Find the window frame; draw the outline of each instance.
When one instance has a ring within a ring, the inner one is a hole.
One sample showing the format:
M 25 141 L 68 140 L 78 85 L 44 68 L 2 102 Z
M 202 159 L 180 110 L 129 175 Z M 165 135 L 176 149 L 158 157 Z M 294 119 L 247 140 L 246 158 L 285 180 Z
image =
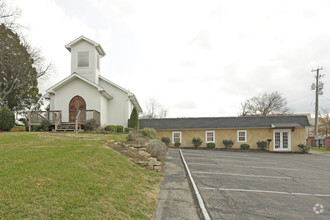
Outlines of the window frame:
M 175 143 L 174 140 L 174 135 L 175 133 L 179 133 L 180 135 L 180 142 L 182 145 L 182 132 L 180 131 L 172 131 L 172 143 L 174 144 Z
M 247 130 L 237 130 L 237 142 L 244 143 L 242 142 L 247 142 Z M 244 137 L 244 141 L 240 141 L 240 137 L 239 134 L 240 132 L 244 132 L 245 133 Z
M 205 134 L 205 142 L 208 143 L 215 143 L 215 131 L 206 131 Z M 213 135 L 213 141 L 208 141 L 208 133 L 212 133 Z
M 80 68 L 89 68 L 90 66 L 90 51 L 78 51 L 77 54 L 77 67 Z M 88 64 L 85 66 L 81 66 L 80 67 L 79 62 L 81 59 L 79 59 L 80 56 L 78 55 L 82 53 L 87 53 L 88 57 L 87 56 L 88 60 Z

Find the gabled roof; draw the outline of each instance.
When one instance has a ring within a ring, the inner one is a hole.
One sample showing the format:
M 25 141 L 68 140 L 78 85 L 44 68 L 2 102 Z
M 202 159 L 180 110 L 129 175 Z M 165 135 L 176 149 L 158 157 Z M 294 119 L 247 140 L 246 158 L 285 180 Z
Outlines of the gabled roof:
M 74 45 L 83 40 L 86 41 L 95 46 L 95 47 L 98 52 L 102 57 L 106 55 L 104 50 L 103 49 L 100 44 L 84 36 L 81 36 L 79 37 L 66 45 L 65 47 L 71 52 L 71 49 Z
M 58 83 L 46 90 L 47 93 L 55 93 L 56 90 L 71 82 L 73 80 L 77 78 L 94 87 L 104 96 L 108 99 L 112 99 L 113 97 L 106 92 L 103 88 L 87 79 L 81 76 L 76 73 L 73 73 L 73 74 L 68 77 L 67 77 Z
M 104 77 L 100 76 L 99 77 L 99 78 L 110 84 L 115 87 L 124 92 L 128 94 L 129 98 L 132 102 L 136 108 L 139 113 L 142 113 L 142 109 L 135 95 L 131 92 L 116 84 Z
M 272 128 L 272 125 L 280 126 L 282 124 L 285 128 L 289 125 L 292 127 L 303 127 L 310 126 L 308 121 L 307 116 L 298 116 L 289 115 L 285 116 L 254 116 L 238 117 L 234 117 L 194 118 L 175 118 L 153 119 L 140 119 L 140 128 L 148 127 L 153 128 L 157 130 L 175 130 L 202 129 L 233 129 L 256 128 Z

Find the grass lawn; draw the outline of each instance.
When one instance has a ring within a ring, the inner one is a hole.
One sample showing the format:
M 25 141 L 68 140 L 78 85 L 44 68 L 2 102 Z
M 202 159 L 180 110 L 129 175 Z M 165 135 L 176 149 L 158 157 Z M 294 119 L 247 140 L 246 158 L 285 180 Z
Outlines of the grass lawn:
M 319 147 L 321 148 L 317 147 L 313 147 L 310 149 L 317 151 L 330 152 L 330 151 L 327 151 L 325 147 Z
M 101 139 L 114 139 L 123 137 L 98 136 L 90 134 L 55 135 L 51 133 L 4 133 L 0 134 L 0 219 L 121 219 L 150 219 L 155 211 L 158 194 L 158 186 L 161 178 L 160 174 L 142 168 L 132 163 L 123 156 L 107 147 Z

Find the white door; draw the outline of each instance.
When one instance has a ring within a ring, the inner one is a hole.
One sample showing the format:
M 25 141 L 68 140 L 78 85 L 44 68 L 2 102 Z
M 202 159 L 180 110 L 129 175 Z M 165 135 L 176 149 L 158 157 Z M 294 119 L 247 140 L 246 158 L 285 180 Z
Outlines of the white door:
M 283 129 L 279 130 L 274 130 L 273 137 L 273 150 L 276 151 L 291 151 L 291 134 L 289 129 Z

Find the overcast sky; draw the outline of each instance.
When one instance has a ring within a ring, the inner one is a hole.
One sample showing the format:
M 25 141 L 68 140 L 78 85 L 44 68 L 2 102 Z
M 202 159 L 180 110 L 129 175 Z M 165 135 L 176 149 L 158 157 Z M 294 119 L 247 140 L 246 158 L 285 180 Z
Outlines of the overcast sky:
M 42 49 L 44 56 L 55 64 L 57 72 L 40 82 L 41 92 L 61 80 L 70 75 L 70 52 L 63 46 L 82 35 L 101 44 L 107 54 L 101 61 L 101 75 L 129 90 L 136 95 L 143 109 L 148 97 L 153 97 L 168 109 L 168 117 L 237 116 L 240 111 L 240 103 L 259 92 L 270 91 L 277 91 L 287 98 L 290 109 L 295 113 L 314 113 L 315 95 L 310 88 L 315 79 L 312 69 L 321 66 L 325 67 L 323 81 L 325 86 L 324 93 L 320 98 L 320 107 L 330 109 L 330 90 L 329 86 L 330 60 L 330 1 L 326 0 L 303 1 L 299 0 L 248 0 L 168 0 L 164 1 L 152 0 L 12 0 L 11 3 L 22 10 L 21 23 L 29 28 L 25 34 L 32 45 Z

